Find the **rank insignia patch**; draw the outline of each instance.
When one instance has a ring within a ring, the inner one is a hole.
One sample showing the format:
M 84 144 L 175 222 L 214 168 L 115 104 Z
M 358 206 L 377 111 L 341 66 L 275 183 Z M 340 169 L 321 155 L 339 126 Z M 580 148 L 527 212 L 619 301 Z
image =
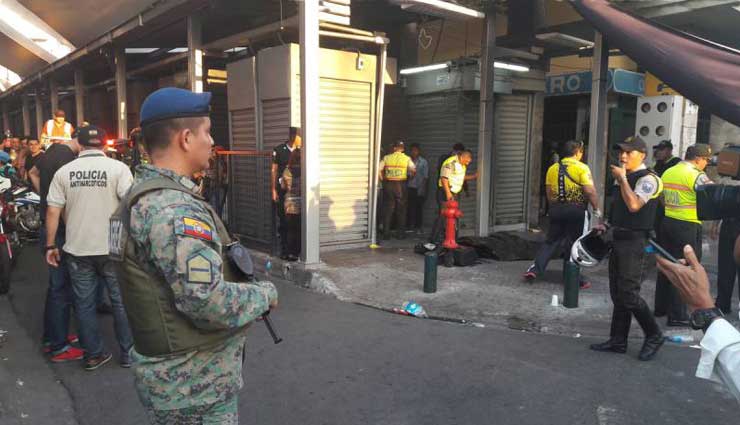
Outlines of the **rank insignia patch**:
M 211 227 L 205 223 L 201 221 L 187 217 L 183 217 L 184 231 L 185 235 L 209 241 L 213 241 L 213 233 Z
M 200 254 L 194 256 L 187 261 L 187 283 L 209 284 L 212 283 L 212 276 L 213 278 L 212 267 L 210 261 Z

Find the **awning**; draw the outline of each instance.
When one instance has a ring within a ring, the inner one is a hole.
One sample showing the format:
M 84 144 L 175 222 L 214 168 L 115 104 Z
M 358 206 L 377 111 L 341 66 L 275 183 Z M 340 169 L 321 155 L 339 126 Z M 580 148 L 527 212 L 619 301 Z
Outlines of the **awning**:
M 644 18 L 631 14 L 611 5 L 605 0 L 570 0 L 574 8 L 607 39 L 609 46 L 618 48 L 640 65 L 701 107 L 735 125 L 740 125 L 740 52 L 736 50 L 666 27 Z

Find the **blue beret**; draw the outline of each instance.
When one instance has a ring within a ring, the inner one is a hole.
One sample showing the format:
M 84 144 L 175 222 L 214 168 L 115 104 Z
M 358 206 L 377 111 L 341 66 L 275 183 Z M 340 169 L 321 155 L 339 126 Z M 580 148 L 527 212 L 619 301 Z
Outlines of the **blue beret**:
M 0 150 L 0 163 L 6 163 L 10 162 L 11 159 L 9 154 L 3 150 Z
M 142 105 L 140 115 L 140 119 L 142 127 L 157 121 L 176 118 L 191 117 L 208 116 L 210 111 L 211 93 L 207 92 L 201 93 L 195 93 L 188 90 L 176 88 L 169 87 L 158 89 L 147 97 Z

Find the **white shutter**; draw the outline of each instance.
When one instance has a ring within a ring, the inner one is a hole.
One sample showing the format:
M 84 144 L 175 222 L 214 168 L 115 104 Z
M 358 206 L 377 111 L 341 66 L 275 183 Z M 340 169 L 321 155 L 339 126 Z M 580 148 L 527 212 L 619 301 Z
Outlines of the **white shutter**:
M 365 241 L 369 240 L 369 219 L 370 149 L 372 136 L 373 96 L 371 83 L 320 78 L 320 153 L 321 157 L 320 188 L 320 242 L 322 246 Z
M 497 96 L 495 102 L 495 131 L 493 155 L 492 207 L 492 224 L 499 229 L 517 228 L 526 226 L 526 216 L 528 193 L 528 186 L 527 182 L 530 123 L 530 95 L 514 94 Z

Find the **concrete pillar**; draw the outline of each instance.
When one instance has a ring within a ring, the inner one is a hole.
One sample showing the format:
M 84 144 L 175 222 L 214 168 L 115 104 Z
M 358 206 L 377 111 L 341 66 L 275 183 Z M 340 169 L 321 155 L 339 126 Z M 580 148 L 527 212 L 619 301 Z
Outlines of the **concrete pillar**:
M 188 63 L 188 80 L 190 90 L 197 93 L 203 92 L 203 62 L 202 39 L 202 22 L 199 15 L 190 15 L 187 20 Z
M 319 51 L 318 0 L 303 0 L 299 4 L 300 50 L 301 115 L 303 145 L 302 170 L 302 191 L 303 195 L 302 216 L 302 247 L 301 260 L 307 264 L 319 263 L 320 188 L 320 155 L 319 122 Z
M 22 113 L 23 127 L 24 135 L 28 135 L 31 131 L 30 108 L 28 96 L 24 93 L 22 93 Z
M 596 190 L 599 197 L 599 208 L 603 211 L 605 191 L 605 184 L 607 169 L 607 161 L 609 150 L 607 134 L 608 130 L 607 101 L 607 87 L 609 48 L 606 40 L 601 33 L 595 32 L 594 53 L 592 63 L 592 81 L 589 139 L 588 154 L 588 164 L 592 173 Z
M 476 197 L 476 204 L 478 220 L 476 234 L 481 237 L 488 236 L 490 225 L 489 221 L 490 215 L 491 193 L 492 155 L 494 132 L 494 54 L 496 38 L 495 29 L 495 11 L 490 7 L 486 15 L 486 21 L 483 33 L 481 56 L 480 108 L 477 168 L 478 174 Z
M 36 113 L 35 112 L 36 120 L 36 130 L 39 136 L 41 135 L 44 126 L 46 121 L 45 118 L 52 118 L 50 117 L 45 117 L 43 108 L 41 90 L 40 88 L 36 89 L 35 101 L 35 105 Z M 25 134 L 27 134 L 31 131 L 30 131 Z
M 54 114 L 59 108 L 58 85 L 54 79 L 50 79 L 49 86 L 50 93 L 50 97 L 51 113 Z M 64 111 L 67 112 L 69 111 Z
M 76 124 L 78 128 L 85 120 L 85 102 L 84 73 L 82 69 L 76 69 L 74 73 L 75 100 L 76 116 L 77 121 Z
M 8 106 L 7 102 L 4 102 L 2 106 L 2 114 L 3 124 L 2 131 L 3 133 L 11 128 L 10 122 L 9 119 Z
M 127 115 L 127 91 L 126 68 L 126 60 L 124 48 L 116 48 L 115 53 L 115 72 L 116 92 L 117 126 L 118 130 L 117 135 L 118 138 L 128 138 Z

